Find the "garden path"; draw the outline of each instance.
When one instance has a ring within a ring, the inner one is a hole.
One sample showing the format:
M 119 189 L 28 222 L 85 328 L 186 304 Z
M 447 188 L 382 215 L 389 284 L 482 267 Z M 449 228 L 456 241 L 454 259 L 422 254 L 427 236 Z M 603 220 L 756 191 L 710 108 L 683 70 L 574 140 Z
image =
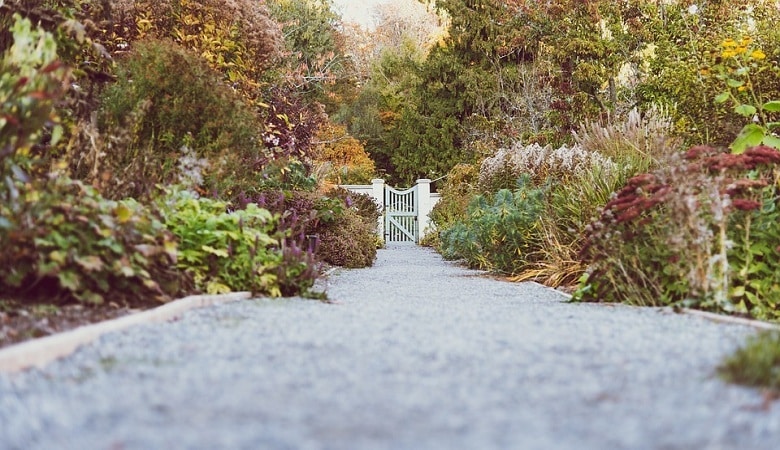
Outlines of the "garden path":
M 0 376 L 0 449 L 146 449 L 150 448 L 387 449 L 771 449 L 780 441 L 780 404 L 763 408 L 760 392 L 725 384 L 714 375 L 721 358 L 736 348 L 752 330 L 652 309 L 567 303 L 561 293 L 533 284 L 514 284 L 493 279 L 450 263 L 428 249 L 410 246 L 381 249 L 374 268 L 336 271 L 327 282 L 332 305 L 304 299 L 257 299 L 191 311 L 175 322 L 140 326 L 109 335 L 44 369 Z

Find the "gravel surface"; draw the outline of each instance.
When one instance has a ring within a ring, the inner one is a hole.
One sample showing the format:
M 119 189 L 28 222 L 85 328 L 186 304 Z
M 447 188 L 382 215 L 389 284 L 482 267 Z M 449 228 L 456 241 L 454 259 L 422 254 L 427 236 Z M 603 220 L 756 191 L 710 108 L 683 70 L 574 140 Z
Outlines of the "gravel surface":
M 193 311 L 173 323 L 141 326 L 107 336 L 44 369 L 0 376 L 0 448 L 5 449 L 386 449 L 776 449 L 780 440 L 780 403 L 763 408 L 760 392 L 721 383 L 713 374 L 722 357 L 738 347 L 753 330 L 650 309 L 569 303 L 557 292 L 537 285 L 500 282 L 445 262 L 430 250 L 413 247 L 395 247 L 380 251 L 376 265 L 370 269 L 337 271 L 328 282 L 328 293 L 336 305 L 301 299 L 253 300 Z

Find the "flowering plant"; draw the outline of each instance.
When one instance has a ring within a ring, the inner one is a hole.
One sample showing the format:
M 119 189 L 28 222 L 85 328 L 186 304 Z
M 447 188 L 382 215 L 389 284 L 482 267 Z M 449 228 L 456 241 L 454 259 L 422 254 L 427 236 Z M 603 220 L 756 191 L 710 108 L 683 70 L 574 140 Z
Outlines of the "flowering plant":
M 780 100 L 763 101 L 760 90 L 754 85 L 752 76 L 766 70 L 780 71 L 776 64 L 772 63 L 767 64 L 767 56 L 755 42 L 752 38 L 746 36 L 736 40 L 729 38 L 724 40 L 721 44 L 722 49 L 719 55 L 721 62 L 717 67 L 719 71 L 717 77 L 726 83 L 727 89 L 715 98 L 715 103 L 723 103 L 730 101 L 734 103 L 734 112 L 752 121 L 745 125 L 730 146 L 733 153 L 740 154 L 748 148 L 762 144 L 773 148 L 780 149 L 780 138 L 772 130 L 780 127 L 780 122 L 772 121 L 770 116 L 774 113 L 780 112 Z

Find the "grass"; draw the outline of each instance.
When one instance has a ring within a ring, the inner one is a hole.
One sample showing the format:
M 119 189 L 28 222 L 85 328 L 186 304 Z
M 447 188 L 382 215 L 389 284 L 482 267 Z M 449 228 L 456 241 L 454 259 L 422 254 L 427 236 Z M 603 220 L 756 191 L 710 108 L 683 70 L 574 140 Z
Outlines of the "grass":
M 761 333 L 748 339 L 746 345 L 724 360 L 718 370 L 722 378 L 726 381 L 752 387 L 763 388 L 780 393 L 780 331 Z

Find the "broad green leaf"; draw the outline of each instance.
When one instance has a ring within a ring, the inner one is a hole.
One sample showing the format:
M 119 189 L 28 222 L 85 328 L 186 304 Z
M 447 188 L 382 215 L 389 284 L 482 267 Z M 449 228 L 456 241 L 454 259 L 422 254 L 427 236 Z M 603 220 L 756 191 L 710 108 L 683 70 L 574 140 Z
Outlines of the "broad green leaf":
M 740 133 L 730 146 L 730 148 L 733 154 L 741 154 L 748 148 L 756 146 L 760 144 L 765 136 L 766 130 L 758 124 L 748 124 L 742 129 Z
M 763 137 L 762 144 L 763 144 L 769 147 L 774 148 L 780 150 L 780 138 L 769 134 Z
M 64 288 L 74 292 L 79 290 L 81 284 L 78 276 L 76 273 L 69 271 L 63 271 L 58 274 L 57 277 L 61 286 Z
M 54 146 L 60 141 L 63 135 L 63 128 L 61 125 L 57 125 L 52 128 L 51 135 L 51 145 Z
M 741 297 L 745 295 L 745 287 L 743 286 L 737 286 L 731 289 L 731 297 L 736 298 Z
M 163 245 L 164 250 L 166 254 L 170 257 L 174 264 L 175 263 L 177 262 L 177 245 L 175 241 L 169 240 L 171 241 L 165 241 Z
M 84 292 L 79 292 L 74 295 L 81 301 L 93 304 L 103 304 L 104 300 L 103 296 L 95 292 L 89 291 Z
M 744 86 L 744 81 L 737 80 L 729 78 L 727 81 L 728 86 L 732 88 L 738 88 Z
M 780 101 L 774 100 L 776 101 L 771 101 L 764 103 L 764 104 L 762 108 L 764 111 L 771 112 L 780 112 Z
M 723 103 L 727 101 L 730 97 L 730 92 L 723 92 L 714 98 L 715 103 Z
M 757 113 L 757 109 L 754 106 L 746 104 L 742 104 L 734 108 L 734 110 L 736 113 L 741 115 L 745 117 L 751 117 Z

